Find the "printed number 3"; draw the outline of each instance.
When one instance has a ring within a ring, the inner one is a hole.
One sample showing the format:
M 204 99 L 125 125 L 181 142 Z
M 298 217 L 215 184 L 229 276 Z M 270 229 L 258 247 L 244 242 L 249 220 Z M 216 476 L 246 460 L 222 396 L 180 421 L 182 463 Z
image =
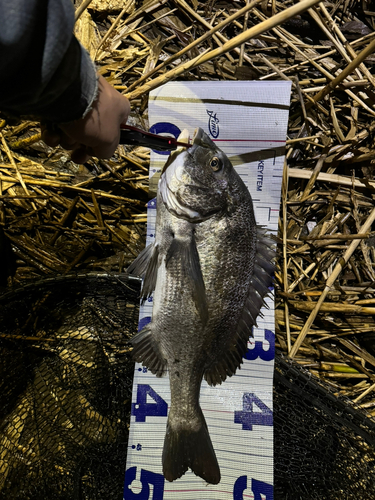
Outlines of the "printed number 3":
M 265 340 L 269 342 L 269 349 L 264 351 L 263 346 L 263 342 L 259 341 L 255 341 L 255 345 L 252 349 L 248 349 L 245 355 L 245 359 L 250 360 L 254 360 L 258 358 L 258 357 L 264 361 L 272 361 L 275 357 L 275 334 L 271 330 L 265 329 Z
M 263 500 L 261 495 L 265 495 L 265 500 L 273 500 L 273 486 L 267 483 L 253 479 L 251 481 L 251 489 L 254 495 L 254 500 Z M 246 488 L 247 490 L 247 476 L 240 476 L 236 481 L 234 485 L 233 494 L 233 500 L 243 500 L 243 493 Z

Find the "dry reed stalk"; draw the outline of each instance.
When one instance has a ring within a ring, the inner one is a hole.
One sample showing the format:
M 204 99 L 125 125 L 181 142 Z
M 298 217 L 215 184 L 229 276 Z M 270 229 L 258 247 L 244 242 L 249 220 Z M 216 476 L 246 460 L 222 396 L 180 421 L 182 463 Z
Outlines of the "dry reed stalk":
M 104 36 L 100 41 L 96 49 L 96 51 L 95 60 L 98 56 L 99 50 L 102 45 L 106 42 L 113 31 L 115 30 L 123 16 L 128 10 L 131 4 L 133 3 L 132 0 L 128 0 L 125 4 L 125 5 L 109 29 Z
M 359 179 L 355 179 L 354 182 L 348 177 L 335 174 L 323 173 L 319 173 L 317 179 L 318 181 L 331 183 L 349 187 L 352 186 L 356 188 L 365 188 L 369 186 L 375 188 L 375 181 L 371 181 L 367 180 L 365 182 Z M 289 168 L 289 177 L 301 179 L 311 179 L 312 172 L 307 170 L 303 170 L 295 168 Z
M 332 18 L 326 8 L 323 2 L 319 6 L 319 8 L 327 20 L 329 25 L 344 45 L 352 60 L 354 60 L 357 56 L 356 52 L 351 45 L 346 39 L 337 25 L 337 24 Z M 369 82 L 375 87 L 375 80 L 371 73 L 367 68 L 363 62 L 359 64 L 359 68 L 364 74 Z
M 156 73 L 162 70 L 174 61 L 182 56 L 209 38 L 215 33 L 223 29 L 232 22 L 239 17 L 246 14 L 258 4 L 263 0 L 253 0 L 252 2 L 244 7 L 215 26 L 210 28 L 210 30 L 200 37 L 190 43 L 180 51 L 173 55 L 149 72 L 144 75 L 131 85 L 129 87 L 127 90 L 127 95 L 132 91 L 139 85 L 152 76 Z
M 298 15 L 319 2 L 319 0 L 302 0 L 299 3 L 285 10 L 249 29 L 225 43 L 223 46 L 200 55 L 193 59 L 164 74 L 145 84 L 136 90 L 126 95 L 130 101 L 150 91 L 192 69 L 234 49 L 251 39 L 269 30 L 295 16 Z
M 370 364 L 343 344 L 338 344 L 338 338 L 354 340 L 366 353 L 364 338 L 375 333 L 375 322 L 370 314 L 354 313 L 353 305 L 372 309 L 375 303 L 372 276 L 375 269 L 374 231 L 358 235 L 358 230 L 373 209 L 374 177 L 372 137 L 374 131 L 373 56 L 360 63 L 326 98 L 315 103 L 314 98 L 375 39 L 374 33 L 363 36 L 358 32 L 356 40 L 346 39 L 345 22 L 354 19 L 355 13 L 348 11 L 342 16 L 345 5 L 322 2 L 304 17 L 312 30 L 319 29 L 309 41 L 306 31 L 293 31 L 288 23 L 241 43 L 230 54 L 232 63 L 228 64 L 222 53 L 212 62 L 212 34 L 219 36 L 224 43 L 239 33 L 247 33 L 251 23 L 270 21 L 254 1 L 234 5 L 228 12 L 213 5 L 208 14 L 203 3 L 194 4 L 194 15 L 189 9 L 190 3 L 150 0 L 133 11 L 132 2 L 123 3 L 116 12 L 96 12 L 96 2 L 90 6 L 90 25 L 100 33 L 96 62 L 101 73 L 118 88 L 130 93 L 155 74 L 170 69 L 169 76 L 181 78 L 179 59 L 190 51 L 193 58 L 200 51 L 210 54 L 206 62 L 183 77 L 194 80 L 255 78 L 262 80 L 280 78 L 293 80 L 286 160 L 288 176 L 282 202 L 280 243 L 276 273 L 276 330 L 277 346 L 287 353 L 303 329 L 307 318 L 348 245 L 360 237 L 361 243 L 327 294 L 322 308 L 334 308 L 330 313 L 320 310 L 305 339 L 305 346 L 298 349 L 298 362 L 334 383 L 336 388 L 354 399 L 371 387 L 374 375 Z M 68 155 L 60 150 L 43 149 L 43 143 L 28 144 L 27 135 L 35 133 L 33 121 L 5 127 L 5 120 L 2 129 L 13 159 L 30 194 L 26 195 L 12 163 L 0 142 L 0 222 L 6 233 L 20 241 L 20 236 L 27 234 L 34 253 L 22 247 L 14 247 L 15 256 L 24 263 L 17 268 L 16 283 L 25 277 L 51 274 L 54 257 L 47 261 L 35 249 L 42 247 L 52 254 L 58 253 L 63 264 L 53 272 L 63 272 L 67 269 L 100 269 L 101 261 L 90 261 L 96 253 L 123 247 L 128 262 L 140 249 L 143 240 L 148 167 L 146 149 L 134 150 L 120 146 L 114 159 L 102 162 L 92 159 L 88 166 L 92 173 L 65 174 Z M 132 118 L 143 128 L 147 128 L 147 92 L 132 101 Z M 334 366 L 343 361 L 366 377 L 361 386 L 347 374 L 341 379 L 333 376 L 335 369 L 321 369 Z M 285 10 L 285 4 L 272 1 L 270 9 Z M 103 228 L 95 210 L 92 190 L 101 214 Z M 164 41 L 160 53 L 153 49 L 158 39 Z M 126 246 L 135 234 L 140 246 L 131 241 L 132 253 Z M 121 270 L 126 264 L 119 258 L 116 265 Z M 11 149 L 20 142 L 21 154 Z M 371 391 L 360 400 L 366 405 Z M 366 364 L 365 368 L 356 367 L 354 362 Z M 246 25 L 246 11 L 251 13 Z M 64 253 L 70 245 L 73 251 Z
M 11 164 L 16 171 L 17 178 L 25 192 L 28 196 L 30 195 L 22 176 L 9 148 L 3 135 L 1 131 L 0 133 L 0 137 L 2 141 L 5 151 Z M 33 201 L 32 204 L 33 207 L 35 211 L 36 210 L 36 206 Z
M 362 50 L 352 62 L 347 65 L 345 69 L 340 72 L 340 74 L 329 83 L 317 94 L 313 98 L 314 102 L 316 103 L 321 100 L 327 95 L 336 87 L 362 63 L 368 56 L 374 52 L 375 48 L 375 40 L 373 40 L 367 47 Z
M 282 207 L 283 247 L 283 272 L 284 292 L 288 292 L 288 280 L 287 257 L 287 241 L 286 243 L 287 235 L 287 209 L 286 204 L 288 188 L 288 166 L 286 160 L 284 163 L 282 185 L 281 192 L 282 198 Z M 288 303 L 286 300 L 284 304 L 285 314 L 285 322 L 287 337 L 287 347 L 289 353 L 291 349 L 291 339 L 289 319 L 289 308 Z
M 75 21 L 77 21 L 83 13 L 88 7 L 92 1 L 93 0 L 84 0 L 81 4 L 77 9 L 75 13 Z
M 339 275 L 356 249 L 360 242 L 360 238 L 353 241 L 345 253 L 336 266 L 334 270 L 328 279 L 322 294 L 313 309 L 307 321 L 294 344 L 290 353 L 290 357 L 293 358 L 304 340 L 314 321 L 328 293 Z M 375 219 L 375 209 L 373 209 L 370 215 L 359 231 L 359 234 L 367 233 Z

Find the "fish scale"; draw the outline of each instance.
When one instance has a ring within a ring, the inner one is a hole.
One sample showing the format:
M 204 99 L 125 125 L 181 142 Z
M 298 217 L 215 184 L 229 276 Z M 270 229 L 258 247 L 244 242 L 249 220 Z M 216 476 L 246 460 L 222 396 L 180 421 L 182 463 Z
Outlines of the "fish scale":
M 210 483 L 217 484 L 220 480 L 220 472 L 205 420 L 199 404 L 200 387 L 203 376 L 211 386 L 219 384 L 236 372 L 246 351 L 247 341 L 272 281 L 274 251 L 263 230 L 256 225 L 250 193 L 226 156 L 202 130 L 197 129 L 192 147 L 187 150 L 179 150 L 170 157 L 160 179 L 158 189 L 156 231 L 155 243 L 140 254 L 127 271 L 145 278 L 143 291 L 144 299 L 154 290 L 153 320 L 133 340 L 133 357 L 158 376 L 163 375 L 168 367 L 171 391 L 171 407 L 169 412 L 162 459 L 164 477 L 171 482 L 180 477 L 189 469 Z

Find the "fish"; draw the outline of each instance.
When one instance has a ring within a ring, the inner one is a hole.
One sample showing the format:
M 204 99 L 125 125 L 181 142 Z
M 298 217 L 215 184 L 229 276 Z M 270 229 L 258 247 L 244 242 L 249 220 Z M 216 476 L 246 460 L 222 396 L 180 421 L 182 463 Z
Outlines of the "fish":
M 128 269 L 128 273 L 143 277 L 142 302 L 153 296 L 152 320 L 132 340 L 134 360 L 143 364 L 150 371 L 159 377 L 169 372 L 171 397 L 162 456 L 163 475 L 170 482 L 181 477 L 189 468 L 209 484 L 219 484 L 221 477 L 220 469 L 199 400 L 201 384 L 204 378 L 211 387 L 220 384 L 233 375 L 242 363 L 247 349 L 247 343 L 273 281 L 275 251 L 273 243 L 263 227 L 257 225 L 250 193 L 228 158 L 202 129 L 198 127 L 189 148 L 182 148 L 172 153 L 163 169 L 158 185 L 155 242 L 144 249 Z

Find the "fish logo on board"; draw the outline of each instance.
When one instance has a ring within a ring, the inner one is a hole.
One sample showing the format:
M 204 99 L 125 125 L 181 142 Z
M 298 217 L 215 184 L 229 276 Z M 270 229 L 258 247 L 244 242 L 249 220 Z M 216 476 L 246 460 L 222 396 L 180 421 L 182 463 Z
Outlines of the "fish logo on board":
M 217 113 L 214 113 L 214 111 L 205 110 L 209 116 L 208 125 L 209 132 L 211 136 L 215 139 L 218 138 L 219 134 L 219 120 L 217 117 Z

